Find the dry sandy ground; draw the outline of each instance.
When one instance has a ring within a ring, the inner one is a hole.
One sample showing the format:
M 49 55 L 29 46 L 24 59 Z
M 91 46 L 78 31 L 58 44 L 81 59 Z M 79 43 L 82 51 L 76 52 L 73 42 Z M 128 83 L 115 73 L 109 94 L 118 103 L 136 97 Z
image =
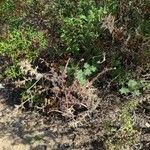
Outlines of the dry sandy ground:
M 12 110 L 7 108 L 9 107 L 5 105 L 3 100 L 1 97 L 0 102 L 0 131 L 1 129 L 0 134 L 0 150 L 30 150 L 30 145 L 26 145 L 20 142 L 19 143 L 19 139 L 15 144 L 15 141 L 13 137 L 9 131 L 7 124 L 8 122 L 8 126 L 10 124 L 11 120 Z
M 49 149 L 47 146 L 47 149 L 45 147 L 45 143 L 40 139 L 43 139 L 39 136 L 42 136 L 43 132 L 42 127 L 44 128 L 44 126 L 40 126 L 40 124 L 43 122 L 40 120 L 38 120 L 38 115 L 37 117 L 34 113 L 32 117 L 30 114 L 26 113 L 23 115 L 21 112 L 17 111 L 11 106 L 6 105 L 5 101 L 0 94 L 0 150 L 45 150 L 45 149 L 48 150 Z M 41 128 L 41 131 L 40 128 L 38 133 L 34 128 L 38 123 Z M 29 121 L 30 119 L 30 123 Z
M 96 139 L 92 136 L 97 134 L 98 133 L 96 129 L 94 129 L 98 126 L 92 127 L 87 125 L 89 124 L 84 124 L 82 125 L 78 128 L 74 128 L 72 124 L 68 124 L 71 123 L 67 121 L 60 118 L 56 116 L 46 117 L 41 117 L 38 113 L 32 112 L 32 113 L 28 111 L 23 113 L 20 111 L 15 110 L 11 105 L 6 104 L 7 100 L 2 97 L 3 93 L 0 93 L 0 150 L 61 150 L 86 149 L 90 149 L 90 145 L 91 146 L 91 150 L 96 146 L 103 147 L 101 144 L 101 140 L 99 143 L 95 144 Z M 98 124 L 99 120 L 96 121 L 94 123 Z M 91 140 L 93 144 L 91 145 Z
M 91 149 L 89 150 L 104 150 L 103 143 L 101 140 L 105 134 L 101 128 L 100 124 L 102 117 L 95 117 L 91 118 L 91 125 L 87 124 L 84 124 L 77 128 L 72 127 L 72 125 L 67 124 L 67 121 L 60 119 L 52 117 L 47 118 L 42 117 L 37 113 L 28 111 L 23 113 L 6 104 L 6 99 L 2 98 L 3 93 L 0 93 L 0 150 L 76 150 L 80 149 L 85 150 Z M 143 106 L 141 105 L 136 118 L 137 125 L 139 126 L 139 132 L 141 133 L 141 137 L 139 145 L 137 150 L 145 150 L 149 150 L 150 144 L 150 126 L 145 127 L 149 123 L 150 115 L 150 96 L 148 93 L 147 102 Z M 109 120 L 115 118 L 115 110 L 117 114 L 118 108 L 113 106 L 113 110 L 109 105 L 109 109 L 114 111 L 109 111 L 106 109 L 108 114 Z M 141 149 L 140 148 L 141 145 Z
M 73 129 L 68 127 L 66 123 L 65 123 L 60 119 L 49 118 L 49 119 L 43 117 L 43 118 L 37 113 L 32 112 L 32 113 L 28 111 L 23 113 L 20 111 L 18 111 L 11 106 L 9 106 L 5 103 L 7 99 L 3 100 L 5 99 L 0 95 L 0 150 L 57 150 L 69 149 L 74 149 L 69 146 L 74 144 L 73 143 L 74 137 L 75 134 Z M 79 142 L 82 138 L 82 133 L 81 133 L 76 137 L 79 137 Z M 76 146 L 78 144 L 80 145 L 80 141 L 79 143 L 76 142 Z
M 13 139 L 12 139 L 9 137 L 6 136 L 0 139 L 0 146 L 1 148 L 0 149 L 3 150 L 30 150 L 30 146 L 29 145 L 25 145 L 20 143 L 18 143 L 15 145 L 13 145 Z

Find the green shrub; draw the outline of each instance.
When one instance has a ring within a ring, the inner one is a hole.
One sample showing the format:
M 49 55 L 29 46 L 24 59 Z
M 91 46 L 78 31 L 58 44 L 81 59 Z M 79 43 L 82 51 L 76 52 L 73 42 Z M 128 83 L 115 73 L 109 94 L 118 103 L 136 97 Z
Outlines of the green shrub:
M 46 41 L 44 37 L 42 32 L 34 31 L 33 29 L 29 28 L 23 29 L 15 29 L 8 31 L 7 35 L 8 36 L 0 40 L 0 54 L 6 55 L 11 57 L 13 62 L 19 61 L 19 59 L 26 58 L 31 60 L 32 59 L 38 55 L 41 49 L 45 47 L 46 43 Z
M 5 73 L 9 76 L 13 76 L 13 77 L 17 76 L 14 74 L 18 74 L 17 67 L 18 62 L 23 59 L 27 59 L 31 61 L 38 56 L 40 52 L 46 45 L 46 40 L 42 32 L 35 31 L 31 28 L 26 28 L 20 29 L 22 28 L 16 29 L 15 28 L 12 30 L 8 30 L 8 31 L 7 35 L 0 40 L 0 54 L 6 56 L 7 56 L 12 59 L 11 60 L 13 66 L 7 68 Z
M 22 22 L 23 24 L 23 19 L 25 18 L 27 14 L 26 13 L 25 7 L 25 3 L 23 3 L 23 1 L 6 0 L 2 0 L 0 3 L 1 6 L 0 11 L 0 22 L 3 24 L 7 24 L 9 28 L 10 27 L 18 27 Z
M 64 2 L 61 6 L 63 7 L 61 8 L 60 9 L 60 15 L 62 23 L 61 30 L 61 39 L 65 44 L 67 48 L 66 49 L 66 50 L 75 54 L 81 51 L 86 51 L 90 52 L 93 48 L 93 41 L 100 35 L 101 31 L 100 25 L 102 17 L 107 14 L 107 8 L 104 6 L 96 5 L 95 1 L 91 0 L 79 0 L 81 1 L 73 2 L 74 1 L 68 2 Z

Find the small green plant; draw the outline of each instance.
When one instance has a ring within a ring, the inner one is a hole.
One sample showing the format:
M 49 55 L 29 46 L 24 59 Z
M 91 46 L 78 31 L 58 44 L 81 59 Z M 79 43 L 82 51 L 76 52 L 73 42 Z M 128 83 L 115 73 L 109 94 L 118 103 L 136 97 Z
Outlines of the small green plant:
M 138 82 L 134 80 L 132 80 L 132 79 L 127 82 L 127 87 L 124 86 L 119 90 L 121 94 L 125 94 L 126 95 L 130 93 L 134 96 L 139 96 L 140 94 L 140 89 L 139 91 L 140 86 Z
M 121 109 L 120 119 L 121 117 L 122 127 L 120 129 L 121 131 L 132 132 L 130 133 L 134 132 L 133 125 L 133 121 L 132 117 L 130 113 L 131 112 L 135 110 L 137 105 L 138 105 L 138 101 L 134 100 L 131 100 L 124 105 L 122 111 Z
M 130 79 L 127 83 L 126 87 L 125 85 L 121 87 L 122 88 L 118 91 L 122 94 L 125 94 L 126 95 L 130 93 L 134 96 L 139 96 L 141 94 L 140 89 L 148 89 L 150 86 L 150 84 L 144 80 L 137 81 L 132 79 Z
M 19 67 L 14 65 L 12 66 L 7 67 L 4 73 L 4 75 L 5 75 L 9 78 L 15 79 L 20 76 L 22 75 L 22 74 L 19 68 L 17 68 Z
M 20 58 L 24 57 L 29 59 L 33 59 L 31 58 L 34 57 L 38 55 L 40 49 L 45 47 L 46 43 L 46 41 L 44 37 L 42 32 L 39 32 L 35 31 L 31 28 L 28 28 L 24 29 L 15 29 L 8 31 L 7 36 L 6 38 L 2 38 L 0 41 L 0 54 L 7 55 L 11 57 L 13 61 L 17 61 Z
M 127 87 L 124 86 L 119 90 L 121 94 L 125 94 L 126 95 L 130 93 L 134 96 L 139 96 L 140 94 L 140 90 L 139 89 L 140 87 L 137 81 L 133 80 L 129 80 L 127 84 Z
M 87 77 L 88 77 L 93 74 L 96 70 L 96 67 L 92 65 L 89 65 L 87 62 L 86 64 L 85 62 L 84 67 L 83 69 L 78 69 L 76 73 L 76 78 L 80 84 L 80 85 L 84 85 L 87 79 Z
M 110 131 L 108 132 L 113 132 L 112 137 L 111 136 L 107 139 L 105 144 L 106 144 L 107 149 L 111 150 L 115 150 L 126 149 L 125 147 L 130 147 L 135 144 L 136 139 L 138 135 L 138 131 L 134 128 L 134 121 L 132 117 L 132 113 L 136 108 L 138 104 L 138 101 L 136 100 L 130 100 L 124 105 L 123 106 L 120 111 L 117 121 L 117 124 L 119 119 L 120 127 L 118 130 L 111 127 L 110 126 L 111 123 L 109 122 L 105 125 L 106 130 Z M 115 135 L 114 133 L 115 131 Z

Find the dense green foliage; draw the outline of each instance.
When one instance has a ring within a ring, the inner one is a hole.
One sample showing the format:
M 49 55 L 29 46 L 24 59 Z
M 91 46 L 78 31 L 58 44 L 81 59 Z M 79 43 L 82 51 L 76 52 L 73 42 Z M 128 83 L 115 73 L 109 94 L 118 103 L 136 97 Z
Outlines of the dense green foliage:
M 147 78 L 141 78 L 149 71 L 150 43 L 150 22 L 149 9 L 150 5 L 148 0 L 139 0 L 139 3 L 135 0 L 101 0 L 51 0 L 46 1 L 38 0 L 2 0 L 0 3 L 0 57 L 4 58 L 8 65 L 2 68 L 2 80 L 14 81 L 16 87 L 20 89 L 20 99 L 24 102 L 29 101 L 29 105 L 35 105 L 39 107 L 44 106 L 45 110 L 53 107 L 64 111 L 69 107 L 68 100 L 70 98 L 71 104 L 77 101 L 83 102 L 87 109 L 89 105 L 86 98 L 91 94 L 85 96 L 83 88 L 87 88 L 88 83 L 92 84 L 96 88 L 119 94 L 122 96 L 129 96 L 133 97 L 140 96 L 144 91 L 150 87 Z M 130 115 L 128 105 L 123 110 L 121 117 L 124 126 L 119 130 L 118 137 L 131 131 L 131 137 L 135 132 L 132 127 L 132 119 Z M 111 137 L 106 143 L 109 147 L 113 145 Z M 108 73 L 104 71 L 103 77 L 99 78 L 102 71 L 109 69 Z

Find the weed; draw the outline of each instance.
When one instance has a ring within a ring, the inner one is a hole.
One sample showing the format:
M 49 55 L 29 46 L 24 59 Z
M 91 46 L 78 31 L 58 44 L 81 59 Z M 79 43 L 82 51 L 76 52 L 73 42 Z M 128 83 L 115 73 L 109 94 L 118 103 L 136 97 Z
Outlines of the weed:
M 125 94 L 126 95 L 130 93 L 134 96 L 138 96 L 142 93 L 141 92 L 140 93 L 141 89 L 145 89 L 149 88 L 149 83 L 144 81 L 145 80 L 140 80 L 138 81 L 130 79 L 129 81 L 128 79 L 127 86 L 121 86 L 123 87 L 119 90 L 121 94 Z
M 25 80 L 21 80 L 17 82 L 16 83 L 17 87 L 20 87 L 23 91 L 21 95 L 21 98 L 22 102 L 21 107 L 23 108 L 25 103 L 29 103 L 30 107 L 40 109 L 47 113 L 56 112 L 58 112 L 65 116 L 69 117 L 70 118 L 74 118 L 75 113 L 80 109 L 87 110 L 90 112 L 95 110 L 97 106 L 95 103 L 99 104 L 99 100 L 96 94 L 97 90 L 92 87 L 92 84 L 86 84 L 86 86 L 79 85 L 78 81 L 74 78 L 73 82 L 70 84 L 68 84 L 67 75 L 67 68 L 68 62 L 66 65 L 63 71 L 57 72 L 54 67 L 49 68 L 49 73 L 38 73 L 37 68 L 33 68 L 31 64 L 26 60 L 19 63 L 22 73 L 26 76 Z M 86 69 L 91 66 L 87 64 L 85 64 L 85 74 L 88 75 L 92 73 L 92 71 L 88 72 Z M 95 71 L 95 68 L 91 69 Z
M 119 118 L 119 120 L 118 120 L 121 126 L 117 131 L 116 129 L 115 132 L 115 134 L 111 137 L 108 138 L 108 140 L 106 140 L 106 147 L 111 150 L 114 149 L 112 150 L 126 149 L 134 145 L 135 141 L 136 141 L 135 138 L 137 138 L 138 134 L 137 130 L 134 129 L 133 124 L 134 126 L 133 118 L 131 114 L 136 108 L 138 103 L 139 102 L 135 100 L 131 100 L 124 105 L 120 111 Z M 108 130 L 113 131 L 114 131 L 114 130 L 110 129 Z
M 78 69 L 76 73 L 76 77 L 80 84 L 83 85 L 84 85 L 87 79 L 87 77 L 88 77 L 93 74 L 96 70 L 96 67 L 92 66 L 94 65 L 90 65 L 87 63 L 84 64 L 84 69 L 82 70 L 83 69 Z
M 105 112 L 105 102 L 101 99 L 114 87 L 113 92 L 120 92 L 122 98 L 129 96 L 133 98 L 142 94 L 150 88 L 149 79 L 149 54 L 150 44 L 149 40 L 150 34 L 149 30 L 150 26 L 149 15 L 149 2 L 140 0 L 138 4 L 136 0 L 119 0 L 55 0 L 51 1 L 35 0 L 0 0 L 0 54 L 5 60 L 0 60 L 1 64 L 0 69 L 2 68 L 0 80 L 12 81 L 6 79 L 13 79 L 13 84 L 15 83 L 15 87 L 20 90 L 20 98 L 21 104 L 17 108 L 25 108 L 27 103 L 28 108 L 34 108 L 48 114 L 57 112 L 66 117 L 77 120 L 73 122 L 74 125 L 87 117 L 90 118 L 90 114 L 99 111 Z M 133 126 L 134 122 L 131 114 L 136 106 L 137 102 L 130 100 L 122 107 L 118 116 L 119 127 L 115 128 L 110 127 L 111 121 L 108 121 L 106 129 L 111 135 L 106 141 L 106 146 L 109 149 L 129 149 L 134 144 L 137 133 Z M 105 78 L 98 78 L 106 73 Z M 100 103 L 104 103 L 104 107 L 101 107 Z M 116 105 L 118 101 L 113 100 Z M 97 84 L 92 84 L 98 80 Z M 101 57 L 104 59 L 100 62 Z M 95 118 L 91 118 L 92 122 Z

